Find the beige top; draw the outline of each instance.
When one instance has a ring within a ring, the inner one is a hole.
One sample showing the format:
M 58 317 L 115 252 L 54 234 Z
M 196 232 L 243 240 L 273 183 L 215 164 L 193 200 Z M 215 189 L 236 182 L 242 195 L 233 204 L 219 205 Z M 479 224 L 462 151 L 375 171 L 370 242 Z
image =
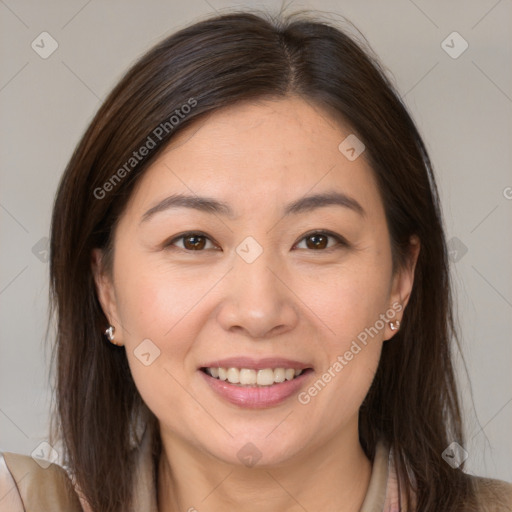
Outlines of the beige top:
M 63 512 L 92 512 L 86 503 L 78 497 L 65 470 L 56 464 L 52 464 L 45 470 L 29 456 L 5 452 L 0 455 L 0 512 L 33 512 L 42 511 Z M 394 466 L 392 453 L 383 442 L 377 444 L 368 490 L 359 512 L 405 512 L 400 506 L 399 489 Z M 140 446 L 136 470 L 134 502 L 131 512 L 158 512 L 156 477 L 151 452 L 151 437 L 145 432 Z M 512 511 L 512 485 L 501 481 L 475 477 L 482 503 L 481 512 L 499 512 Z

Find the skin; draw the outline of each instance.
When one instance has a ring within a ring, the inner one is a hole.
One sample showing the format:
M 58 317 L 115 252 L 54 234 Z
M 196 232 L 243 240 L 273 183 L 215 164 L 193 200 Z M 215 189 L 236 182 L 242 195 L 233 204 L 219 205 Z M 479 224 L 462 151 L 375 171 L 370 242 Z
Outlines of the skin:
M 197 368 L 206 361 L 241 355 L 259 357 L 278 356 L 305 362 L 314 369 L 301 391 L 306 390 L 346 351 L 359 334 L 397 302 L 405 309 L 412 287 L 420 242 L 412 238 L 409 265 L 392 275 L 390 240 L 383 206 L 372 171 L 363 155 L 350 162 L 337 147 L 351 132 L 319 108 L 294 96 L 272 101 L 256 101 L 218 111 L 180 132 L 140 179 L 115 232 L 113 274 L 104 273 L 99 249 L 93 252 L 93 266 L 100 302 L 116 333 L 116 342 L 124 344 L 133 377 L 141 396 L 158 419 L 164 447 L 159 464 L 158 502 L 160 512 L 237 510 L 244 511 L 358 511 L 366 493 L 372 467 L 358 441 L 358 412 L 377 368 L 383 342 L 395 334 L 388 324 L 305 406 L 294 395 L 279 405 L 254 411 L 230 404 L 212 391 Z M 228 203 L 237 215 L 235 219 L 182 207 L 161 212 L 142 223 L 140 218 L 151 207 L 174 192 L 211 197 Z M 335 190 L 355 198 L 365 210 L 364 217 L 349 208 L 333 205 L 283 217 L 284 206 L 304 195 Z M 138 345 L 149 337 L 162 353 L 150 366 L 144 366 L 133 354 Z M 263 253 L 250 265 L 236 253 L 236 247 L 249 235 L 263 247 Z M 327 248 L 314 249 L 306 233 L 323 229 L 345 238 L 348 247 L 329 237 Z M 237 457 L 238 450 L 251 441 L 262 455 L 255 467 L 245 467 Z M 195 250 L 183 238 L 170 242 L 184 231 L 199 231 L 208 235 L 203 249 Z M 403 310 L 394 318 L 402 320 Z

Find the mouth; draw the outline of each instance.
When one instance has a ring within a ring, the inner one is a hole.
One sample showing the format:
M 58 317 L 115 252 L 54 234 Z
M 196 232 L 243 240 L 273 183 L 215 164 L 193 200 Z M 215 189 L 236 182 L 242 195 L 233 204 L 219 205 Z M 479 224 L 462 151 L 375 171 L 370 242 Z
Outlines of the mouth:
M 200 374 L 211 391 L 222 400 L 240 408 L 251 409 L 264 409 L 274 407 L 286 402 L 300 391 L 307 384 L 314 372 L 313 368 L 301 362 L 278 358 L 269 358 L 257 361 L 249 358 L 241 357 L 209 362 L 198 368 Z
M 280 367 L 274 368 L 264 368 L 260 369 L 227 367 L 203 367 L 199 369 L 207 375 L 217 380 L 226 382 L 235 386 L 242 387 L 269 387 L 297 379 L 301 375 L 311 372 L 313 368 L 284 368 Z

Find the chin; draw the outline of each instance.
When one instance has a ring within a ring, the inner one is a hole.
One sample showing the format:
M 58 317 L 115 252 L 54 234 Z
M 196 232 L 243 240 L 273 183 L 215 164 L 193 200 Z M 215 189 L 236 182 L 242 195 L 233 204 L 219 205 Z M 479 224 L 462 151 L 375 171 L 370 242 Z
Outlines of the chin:
M 221 442 L 215 444 L 211 446 L 204 446 L 204 450 L 216 458 L 227 464 L 236 466 L 257 467 L 274 467 L 284 463 L 295 456 L 298 452 L 302 450 L 304 445 L 298 439 L 294 440 L 287 437 L 287 444 L 284 443 L 280 436 L 276 436 L 276 438 L 271 440 L 268 436 L 268 430 L 263 436 L 257 435 L 252 436 L 246 432 L 239 437 L 235 436 L 231 439 L 223 446 Z

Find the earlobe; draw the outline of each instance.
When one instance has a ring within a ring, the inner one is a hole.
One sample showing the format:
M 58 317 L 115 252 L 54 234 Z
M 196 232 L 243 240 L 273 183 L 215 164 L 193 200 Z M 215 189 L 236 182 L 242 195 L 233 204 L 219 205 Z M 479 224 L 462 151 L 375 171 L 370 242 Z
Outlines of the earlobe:
M 397 271 L 393 278 L 392 291 L 390 297 L 391 304 L 401 304 L 400 313 L 394 321 L 389 323 L 390 336 L 384 339 L 389 339 L 395 335 L 398 330 L 403 317 L 414 285 L 414 280 L 415 270 L 419 255 L 420 249 L 420 240 L 416 235 L 412 235 L 410 241 L 408 259 L 404 267 Z

